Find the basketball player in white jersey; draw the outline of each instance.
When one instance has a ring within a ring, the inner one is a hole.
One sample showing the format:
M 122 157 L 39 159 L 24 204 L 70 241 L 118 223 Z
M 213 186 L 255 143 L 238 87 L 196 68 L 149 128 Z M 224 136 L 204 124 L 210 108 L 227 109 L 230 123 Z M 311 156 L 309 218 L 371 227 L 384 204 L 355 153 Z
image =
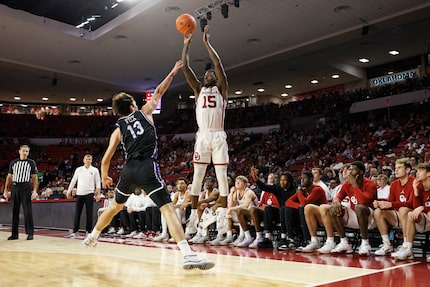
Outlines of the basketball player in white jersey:
M 228 193 L 227 166 L 229 162 L 228 149 L 224 124 L 225 111 L 227 103 L 228 93 L 228 84 L 226 75 L 220 59 L 217 53 L 210 43 L 210 37 L 208 31 L 208 26 L 205 26 L 203 36 L 203 42 L 206 47 L 214 67 L 214 69 L 208 69 L 204 75 L 203 83 L 197 79 L 196 75 L 189 65 L 189 49 L 193 34 L 184 35 L 184 44 L 182 54 L 182 59 L 184 64 L 182 68 L 188 83 L 194 92 L 196 104 L 196 117 L 198 128 L 194 150 L 193 160 L 194 166 L 194 173 L 191 192 L 192 198 L 192 208 L 189 221 L 186 230 L 186 236 L 197 232 L 197 226 L 198 218 L 197 214 L 198 200 L 207 166 L 212 162 L 214 166 L 218 183 L 221 207 L 217 209 L 217 231 L 225 233 L 227 225 L 227 199 Z

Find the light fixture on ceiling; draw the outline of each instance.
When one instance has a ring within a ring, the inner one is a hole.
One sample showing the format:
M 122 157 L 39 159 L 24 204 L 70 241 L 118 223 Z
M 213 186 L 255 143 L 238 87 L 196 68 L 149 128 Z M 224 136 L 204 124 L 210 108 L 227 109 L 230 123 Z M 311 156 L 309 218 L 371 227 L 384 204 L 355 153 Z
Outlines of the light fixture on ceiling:
M 44 101 L 48 101 L 50 99 L 47 97 L 42 97 L 43 102 Z
M 401 54 L 399 52 L 395 50 L 391 50 L 390 52 L 389 50 L 389 54 L 395 56 Z
M 83 28 L 85 25 L 89 23 L 89 21 L 85 21 L 76 26 L 75 27 L 79 29 L 79 28 Z
M 76 101 L 76 98 L 74 97 L 69 98 L 70 101 Z
M 181 10 L 181 8 L 176 6 L 169 6 L 165 8 L 165 11 L 169 13 L 174 12 L 180 12 Z
M 290 84 L 286 84 L 285 87 L 287 89 L 291 89 L 293 86 Z
M 336 74 L 334 74 L 331 76 L 333 79 L 337 79 L 340 78 L 340 75 Z
M 101 98 L 97 98 L 97 102 L 103 102 L 103 99 Z
M 341 5 L 334 8 L 334 10 L 335 13 L 342 13 L 347 12 L 353 9 L 352 8 L 352 7 L 348 5 Z
M 246 41 L 248 44 L 256 45 L 262 42 L 261 41 L 261 40 L 257 38 L 251 38 Z
M 204 32 L 204 29 L 207 24 L 207 19 L 205 18 L 201 18 L 200 21 L 200 27 L 202 32 Z
M 265 91 L 265 89 L 263 88 L 258 88 L 257 91 L 261 93 Z
M 318 80 L 314 79 L 309 82 L 313 84 L 318 84 Z
M 221 14 L 222 14 L 224 18 L 228 18 L 229 8 L 228 4 L 225 3 L 221 5 Z
M 14 100 L 21 100 L 21 97 L 19 96 L 14 96 Z
M 359 62 L 364 63 L 368 63 L 369 61 L 369 59 L 365 58 L 361 58 L 360 57 Z
M 113 37 L 115 40 L 122 40 L 127 39 L 129 38 L 125 35 L 120 34 L 116 35 Z
M 210 3 L 195 10 L 195 11 L 194 15 L 195 19 L 200 20 L 204 19 L 207 20 L 211 20 L 213 16 L 213 12 L 221 11 L 221 13 L 224 18 L 228 18 L 229 16 L 229 6 L 232 5 L 236 7 L 240 7 L 240 0 L 209 0 Z
M 236 90 L 234 93 L 237 95 L 240 95 L 244 92 L 241 90 Z
M 283 97 L 287 97 L 288 95 L 288 93 L 281 93 L 282 98 Z

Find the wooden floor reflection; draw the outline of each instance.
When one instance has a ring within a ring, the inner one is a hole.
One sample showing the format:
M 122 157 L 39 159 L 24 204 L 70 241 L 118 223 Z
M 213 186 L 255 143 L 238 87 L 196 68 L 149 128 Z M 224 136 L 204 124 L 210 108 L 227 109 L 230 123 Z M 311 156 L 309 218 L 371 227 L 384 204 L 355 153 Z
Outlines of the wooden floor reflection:
M 19 240 L 11 241 L 6 241 L 9 231 L 0 231 L 0 265 L 2 276 L 0 276 L 0 286 L 32 286 L 75 286 L 142 286 L 312 286 L 370 275 L 381 271 L 369 268 L 331 265 L 327 264 L 287 261 L 275 259 L 208 253 L 202 248 L 196 248 L 200 255 L 216 262 L 216 266 L 212 269 L 207 271 L 196 270 L 186 271 L 181 268 L 181 256 L 175 245 L 164 244 L 144 246 L 124 244 L 118 244 L 111 242 L 100 242 L 96 248 L 85 248 L 79 240 L 66 238 L 67 233 L 63 231 L 50 231 L 49 236 L 36 233 L 35 240 L 27 241 L 22 233 Z

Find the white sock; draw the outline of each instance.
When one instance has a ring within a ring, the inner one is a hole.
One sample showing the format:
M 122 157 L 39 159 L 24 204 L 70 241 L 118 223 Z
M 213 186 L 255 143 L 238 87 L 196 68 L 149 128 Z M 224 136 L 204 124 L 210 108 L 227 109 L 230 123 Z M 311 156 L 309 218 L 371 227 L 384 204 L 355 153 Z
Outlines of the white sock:
M 341 238 L 341 242 L 346 244 L 350 244 L 349 243 L 346 237 L 342 237 L 344 238 Z
M 257 239 L 261 239 L 262 237 L 262 232 L 260 231 L 261 232 L 256 232 L 256 237 Z
M 281 233 L 281 239 L 286 239 L 286 234 L 285 233 Z
M 381 235 L 381 236 L 383 243 L 388 244 L 386 245 L 391 245 L 390 241 L 389 236 L 388 234 L 384 235 Z
M 101 233 L 101 231 L 96 229 L 95 227 L 91 233 L 91 237 L 95 239 L 98 239 Z
M 361 244 L 367 244 L 365 243 L 369 244 L 369 240 L 367 239 L 362 239 L 361 242 Z
M 405 242 L 405 245 L 404 246 L 409 249 L 412 249 L 413 244 L 411 243 L 413 242 Z
M 162 234 L 167 234 L 168 230 L 167 222 L 164 216 L 162 214 L 161 216 L 162 230 Z
M 192 255 L 196 254 L 191 250 L 189 245 L 187 241 L 188 240 L 183 240 L 177 243 L 177 244 L 183 256 Z
M 266 232 L 268 233 L 265 233 L 265 237 L 269 239 L 270 240 L 272 240 L 272 236 L 270 232 Z
M 232 238 L 232 231 L 230 230 L 228 231 L 227 232 L 227 238 Z
M 246 240 L 247 239 L 251 239 L 252 238 L 251 235 L 250 231 L 248 230 L 244 232 Z
M 319 243 L 319 240 L 317 236 L 311 236 L 311 242 L 314 243 Z

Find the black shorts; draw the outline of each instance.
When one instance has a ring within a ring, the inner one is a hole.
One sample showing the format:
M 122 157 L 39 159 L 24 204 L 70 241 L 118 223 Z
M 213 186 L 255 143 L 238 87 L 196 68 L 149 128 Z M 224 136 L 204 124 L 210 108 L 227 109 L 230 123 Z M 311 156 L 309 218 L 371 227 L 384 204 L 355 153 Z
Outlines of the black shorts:
M 158 207 L 160 207 L 167 203 L 171 202 L 170 196 L 168 193 L 164 182 L 160 175 L 158 163 L 152 159 L 148 158 L 149 159 L 131 159 L 127 161 L 123 168 L 116 190 L 116 202 L 121 203 L 125 203 L 129 196 L 133 193 L 136 188 L 142 188 L 151 198 L 156 203 Z

